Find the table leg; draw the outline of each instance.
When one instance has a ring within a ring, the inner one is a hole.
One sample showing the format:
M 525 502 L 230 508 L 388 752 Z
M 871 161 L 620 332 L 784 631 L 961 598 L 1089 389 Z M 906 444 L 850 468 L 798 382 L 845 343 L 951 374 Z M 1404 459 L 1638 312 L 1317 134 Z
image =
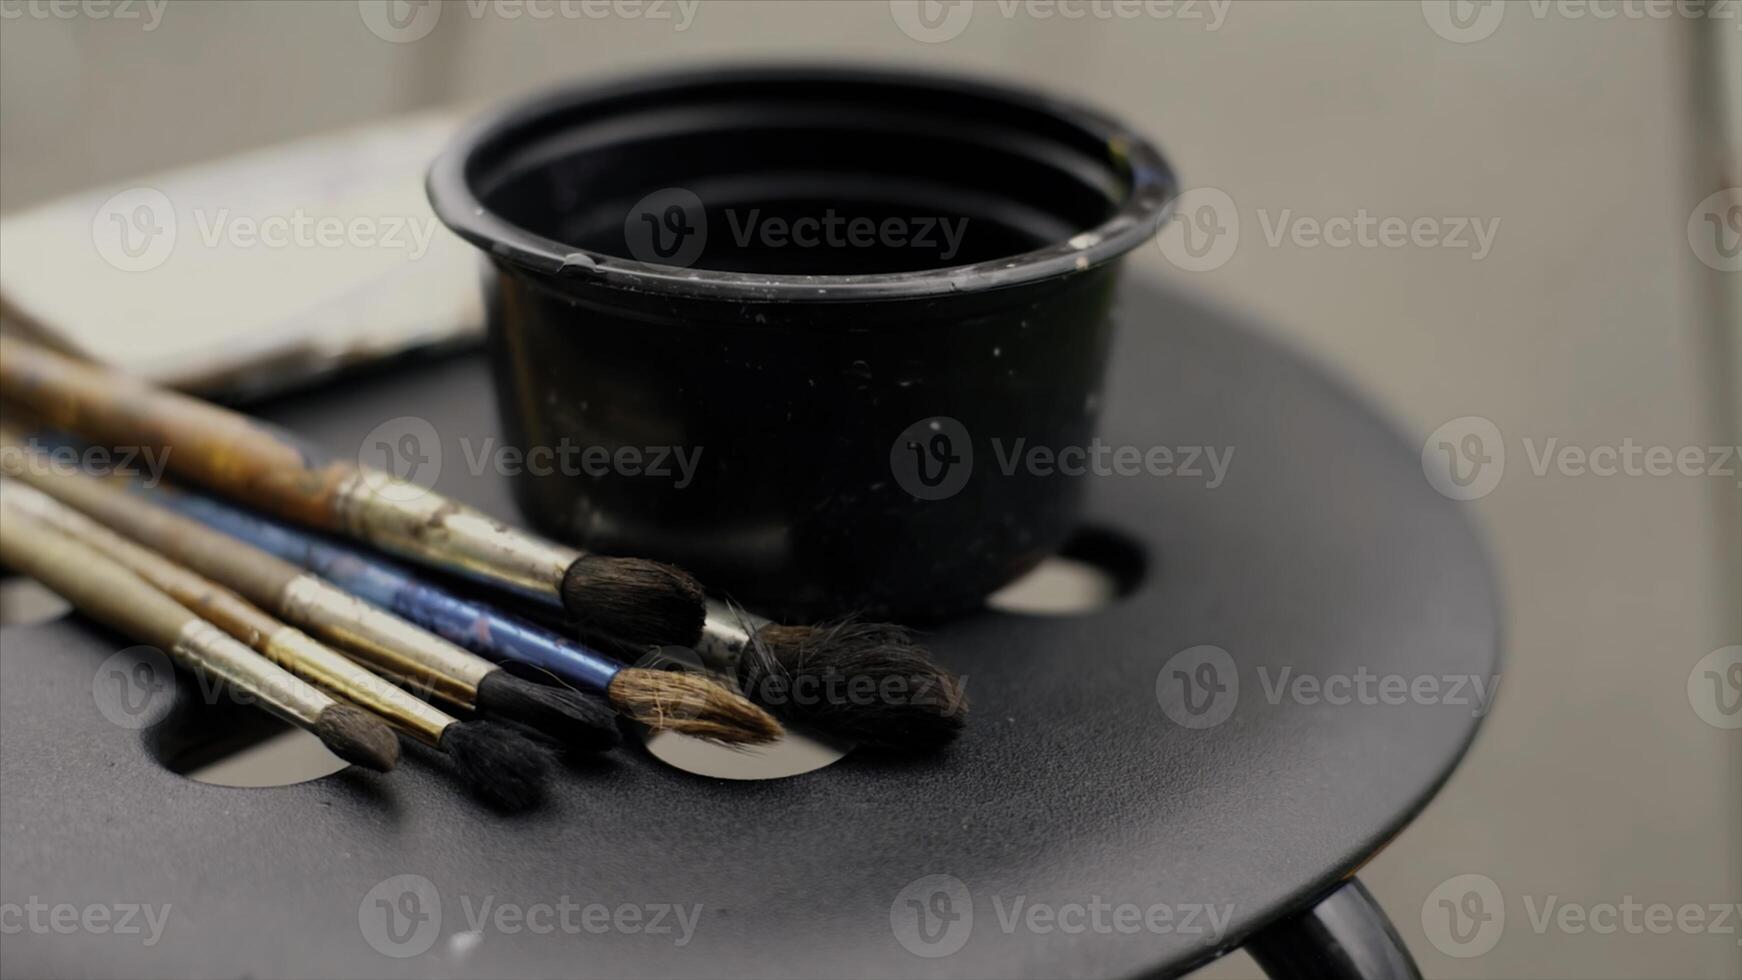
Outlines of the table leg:
M 1405 944 L 1369 891 L 1356 879 L 1350 878 L 1328 893 L 1313 908 L 1270 925 L 1246 943 L 1246 949 L 1273 980 L 1420 980 L 1421 975 Z

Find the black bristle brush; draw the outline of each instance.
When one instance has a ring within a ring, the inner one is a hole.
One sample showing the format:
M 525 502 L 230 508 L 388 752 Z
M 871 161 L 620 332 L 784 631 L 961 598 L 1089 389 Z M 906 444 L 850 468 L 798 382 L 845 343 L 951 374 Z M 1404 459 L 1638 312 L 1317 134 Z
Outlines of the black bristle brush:
M 504 724 L 482 719 L 461 721 L 410 694 L 293 627 L 284 624 L 245 599 L 82 514 L 32 486 L 0 476 L 4 506 L 52 528 L 120 565 L 272 662 L 339 699 L 369 710 L 404 734 L 443 753 L 461 782 L 471 793 L 498 809 L 510 812 L 531 808 L 542 800 L 551 769 L 548 750 Z
M 595 698 L 526 681 L 448 641 L 268 553 L 146 499 L 122 481 L 69 472 L 42 464 L 41 450 L 26 446 L 16 434 L 0 428 L 0 445 L 12 451 L 0 455 L 4 472 L 198 575 L 236 593 L 274 617 L 307 633 L 375 671 L 402 681 L 424 695 L 543 732 L 572 751 L 595 752 L 612 748 L 621 740 L 611 711 Z
M 58 593 L 82 613 L 138 642 L 158 648 L 178 665 L 249 694 L 257 705 L 286 721 L 315 735 L 332 753 L 347 762 L 379 772 L 392 771 L 400 759 L 400 743 L 392 728 L 371 712 L 331 696 L 269 661 L 118 563 L 72 537 L 30 517 L 0 493 L 0 561 Z
M 933 750 L 953 740 L 964 727 L 968 705 L 964 682 L 936 661 L 904 628 L 893 624 L 845 620 L 829 624 L 788 626 L 762 620 L 734 607 L 711 602 L 697 652 L 709 668 L 732 678 L 748 698 L 784 720 L 881 752 L 907 754 Z

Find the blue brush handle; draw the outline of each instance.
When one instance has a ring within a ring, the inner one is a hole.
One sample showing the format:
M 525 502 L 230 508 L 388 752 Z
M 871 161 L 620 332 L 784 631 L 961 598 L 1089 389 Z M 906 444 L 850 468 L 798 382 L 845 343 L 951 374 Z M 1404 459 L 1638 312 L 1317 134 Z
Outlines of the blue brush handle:
M 390 611 L 466 649 L 495 662 L 523 662 L 543 669 L 577 687 L 603 694 L 622 666 L 600 653 L 527 622 L 417 580 L 391 565 L 202 496 L 176 491 L 156 491 L 151 495 L 165 506 L 307 570 L 371 604 Z

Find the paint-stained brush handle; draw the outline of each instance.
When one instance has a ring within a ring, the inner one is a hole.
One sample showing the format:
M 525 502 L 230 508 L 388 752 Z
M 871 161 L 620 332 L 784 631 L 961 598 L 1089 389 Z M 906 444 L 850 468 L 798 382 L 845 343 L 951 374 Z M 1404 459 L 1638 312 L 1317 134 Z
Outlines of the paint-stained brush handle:
M 274 522 L 195 494 L 157 488 L 148 495 L 155 502 L 315 574 L 365 600 L 401 616 L 477 654 L 498 662 L 519 662 L 542 670 L 584 690 L 604 695 L 622 666 L 604 654 L 493 608 L 416 579 L 393 566 Z
M 253 603 L 343 649 L 372 668 L 401 679 L 421 691 L 467 707 L 474 705 L 480 681 L 495 665 L 313 577 L 296 566 L 133 494 L 124 481 L 64 471 L 48 466 L 46 458 L 0 426 L 0 473 L 28 484 L 202 576 L 239 593 Z
M 237 594 L 114 531 L 30 485 L 0 477 L 6 505 L 93 548 L 274 663 L 334 696 L 368 709 L 397 728 L 429 745 L 436 745 L 453 718 L 293 627 L 286 625 Z
M 325 458 L 284 431 L 212 404 L 103 367 L 76 360 L 16 338 L 0 337 L 0 388 L 7 399 L 23 404 L 47 424 L 104 444 L 148 447 L 165 453 L 168 466 L 180 476 L 300 524 L 346 533 L 390 551 L 554 603 L 567 570 L 581 555 L 580 551 L 520 532 L 474 510 L 381 471 Z
M 195 483 L 294 522 L 344 534 L 400 556 L 561 606 L 587 631 L 639 644 L 694 643 L 705 618 L 700 585 L 685 572 L 657 562 L 590 555 L 514 528 L 428 490 L 376 470 L 337 460 L 322 460 L 286 434 L 209 403 L 160 388 L 103 367 L 80 362 L 15 338 L 0 337 L 0 395 L 41 417 L 44 423 L 105 444 L 157 449 L 172 471 Z
M 0 335 L 0 386 L 6 398 L 24 405 L 44 422 L 107 445 L 134 446 L 166 452 L 177 472 L 223 493 L 244 497 L 296 521 L 330 529 L 338 525 L 340 488 L 354 476 L 349 467 L 322 463 L 285 433 L 209 403 L 158 387 L 127 375 L 73 359 L 17 338 Z
M 299 523 L 356 536 L 382 548 L 553 602 L 564 574 L 581 552 L 517 531 L 479 512 L 386 473 L 338 460 L 325 460 L 285 432 L 220 407 L 18 339 L 0 336 L 0 389 L 51 425 L 110 446 L 142 446 L 162 451 L 170 469 L 187 479 Z

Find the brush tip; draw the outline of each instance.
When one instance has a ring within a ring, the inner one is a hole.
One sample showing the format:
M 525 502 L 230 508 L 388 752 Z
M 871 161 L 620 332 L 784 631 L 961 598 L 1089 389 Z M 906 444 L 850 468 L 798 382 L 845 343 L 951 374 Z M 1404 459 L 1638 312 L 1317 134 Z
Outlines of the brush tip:
M 331 752 L 347 762 L 379 772 L 391 771 L 397 765 L 400 754 L 400 743 L 394 731 L 377 716 L 361 708 L 343 703 L 334 703 L 322 711 L 315 725 L 315 734 Z
M 706 613 L 704 591 L 693 577 L 675 566 L 644 559 L 586 555 L 576 560 L 565 573 L 560 589 L 561 602 L 580 630 L 637 647 L 669 644 L 691 646 L 699 640 Z
M 488 673 L 478 687 L 477 706 L 484 713 L 525 726 L 550 738 L 572 751 L 589 753 L 606 751 L 620 743 L 620 737 L 613 713 L 597 699 L 575 691 L 539 684 L 516 677 L 501 668 Z
M 610 684 L 609 697 L 612 703 L 633 719 L 653 729 L 674 732 L 728 744 L 755 745 L 774 741 L 785 733 L 778 721 L 764 710 L 707 676 L 676 671 L 627 668 L 619 671 Z
M 496 808 L 506 812 L 518 812 L 532 808 L 543 800 L 551 769 L 547 749 L 507 727 L 483 719 L 450 723 L 443 731 L 438 743 L 464 784 L 477 796 Z
M 756 632 L 738 665 L 738 683 L 751 699 L 788 720 L 876 751 L 917 754 L 953 741 L 963 728 L 968 705 L 963 682 L 940 664 L 901 627 L 889 624 L 846 621 L 824 626 L 766 626 Z

